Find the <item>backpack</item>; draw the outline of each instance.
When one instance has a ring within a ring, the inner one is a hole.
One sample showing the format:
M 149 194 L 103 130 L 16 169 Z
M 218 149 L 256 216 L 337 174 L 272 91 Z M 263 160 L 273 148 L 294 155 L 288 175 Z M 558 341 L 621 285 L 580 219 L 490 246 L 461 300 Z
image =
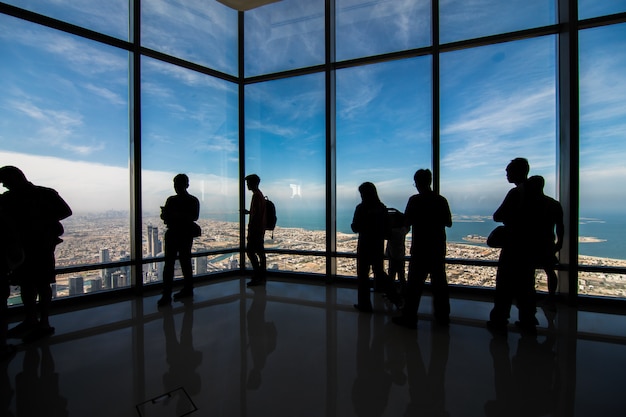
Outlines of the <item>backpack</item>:
M 273 238 L 273 232 L 277 223 L 276 208 L 274 203 L 266 197 L 265 198 L 265 226 L 265 230 L 272 231 L 272 240 Z
M 403 226 L 405 217 L 404 213 L 394 208 L 387 208 L 387 214 L 385 220 L 385 239 L 390 240 L 388 239 L 392 238 L 393 232 L 392 234 L 393 229 L 399 228 Z

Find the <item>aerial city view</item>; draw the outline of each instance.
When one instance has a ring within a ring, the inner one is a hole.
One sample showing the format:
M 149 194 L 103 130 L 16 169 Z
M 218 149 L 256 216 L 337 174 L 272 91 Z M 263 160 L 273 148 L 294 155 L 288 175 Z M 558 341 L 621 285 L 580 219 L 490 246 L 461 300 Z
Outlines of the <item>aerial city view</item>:
M 64 242 L 57 246 L 56 252 L 57 268 L 112 262 L 130 261 L 127 218 L 119 215 L 92 217 L 79 215 L 65 221 Z M 130 267 L 115 267 L 68 274 L 59 273 L 55 287 L 55 297 L 63 297 L 130 286 Z M 321 230 L 307 230 L 300 228 L 277 227 L 272 239 L 271 234 L 266 234 L 266 248 L 315 251 L 325 251 L 325 232 Z M 199 252 L 238 247 L 239 231 L 238 223 L 199 219 L 204 234 L 195 240 L 193 250 Z M 579 279 L 579 292 L 597 295 L 620 297 L 626 297 L 626 276 L 615 274 L 585 273 L 581 271 Z M 490 248 L 485 243 L 486 238 L 477 234 L 467 234 L 457 241 L 449 241 L 447 258 L 475 260 L 498 260 L 499 249 Z M 325 257 L 309 255 L 268 254 L 268 269 L 325 274 Z M 495 267 L 484 267 L 465 265 L 449 264 L 447 268 L 448 280 L 453 285 L 491 287 L 495 285 Z M 232 254 L 202 256 L 193 258 L 194 275 L 201 275 L 239 268 L 240 255 L 236 252 Z M 144 257 L 163 257 L 162 244 L 165 227 L 158 217 L 146 219 L 143 238 Z M 337 252 L 342 253 L 356 253 L 357 234 L 337 232 Z M 163 261 L 145 264 L 142 279 L 145 284 L 162 281 Z M 626 267 L 626 260 L 581 255 L 581 264 Z M 354 258 L 337 258 L 338 275 L 356 277 L 356 263 Z M 537 288 L 541 291 L 546 290 L 545 273 L 537 271 Z M 19 291 L 15 287 L 11 303 L 19 302 Z M 406 244 L 408 256 L 411 236 L 409 232 Z M 582 238 L 592 244 L 598 238 Z M 176 276 L 180 278 L 181 272 L 177 267 Z

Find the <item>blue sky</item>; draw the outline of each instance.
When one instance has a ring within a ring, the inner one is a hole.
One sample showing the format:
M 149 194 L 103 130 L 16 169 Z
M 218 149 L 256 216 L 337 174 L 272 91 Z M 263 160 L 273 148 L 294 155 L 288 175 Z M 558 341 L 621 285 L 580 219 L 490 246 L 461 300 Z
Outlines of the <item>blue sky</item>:
M 128 210 L 129 203 L 128 53 L 5 16 L 0 16 L 0 89 L 0 164 L 20 165 L 34 182 L 57 188 L 77 211 Z M 456 214 L 491 213 L 508 188 L 503 170 L 510 159 L 521 155 L 530 159 L 532 172 L 548 178 L 547 193 L 555 195 L 556 156 L 556 37 L 544 37 L 441 54 L 441 149 L 442 189 Z M 180 171 L 191 176 L 191 191 L 203 199 L 206 212 L 237 212 L 238 172 L 237 88 L 231 83 L 145 58 L 142 63 L 143 201 L 145 211 L 156 210 L 172 191 L 171 177 Z M 401 208 L 414 191 L 412 175 L 417 168 L 430 167 L 431 95 L 430 56 L 337 71 L 337 206 L 348 209 L 358 203 L 358 184 L 373 180 L 386 204 Z M 288 211 L 322 208 L 325 190 L 324 121 L 324 75 L 316 74 L 246 86 L 246 171 L 261 174 L 263 190 Z M 626 114 L 626 24 L 581 32 L 581 210 L 592 212 L 625 205 Z M 146 46 L 232 74 L 236 72 L 236 14 L 220 3 L 199 1 L 145 1 L 142 38 Z M 253 75 L 323 63 L 323 1 L 300 0 L 279 2 L 246 14 L 246 75 Z M 425 46 L 430 41 L 429 1 L 338 0 L 338 60 Z M 525 27 L 531 19 L 537 25 L 552 24 L 555 12 L 549 1 L 441 1 L 442 42 Z M 95 2 L 85 0 L 68 3 L 20 0 L 19 5 L 127 40 L 127 1 Z M 589 17 L 626 10 L 626 1 L 603 2 L 581 1 L 581 16 Z

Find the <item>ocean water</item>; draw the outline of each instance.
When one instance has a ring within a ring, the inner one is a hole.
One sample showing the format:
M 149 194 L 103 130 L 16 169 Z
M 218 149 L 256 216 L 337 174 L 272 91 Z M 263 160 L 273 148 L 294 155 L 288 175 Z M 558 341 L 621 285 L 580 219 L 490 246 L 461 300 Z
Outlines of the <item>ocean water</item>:
M 581 242 L 578 247 L 581 255 L 620 259 L 626 259 L 626 216 L 601 214 L 596 214 L 592 216 L 581 217 L 579 225 L 579 233 L 581 237 L 595 238 L 593 242 L 587 243 Z M 448 242 L 467 243 L 463 238 L 469 235 L 487 236 L 498 224 L 491 219 L 491 214 L 479 215 L 461 215 L 453 214 L 453 227 L 446 230 Z M 302 228 L 308 230 L 323 230 L 325 226 L 324 211 L 290 212 L 282 212 L 278 206 L 278 220 L 277 227 L 284 227 Z M 350 227 L 353 217 L 353 209 L 337 212 L 337 231 L 344 233 L 353 233 Z M 237 216 L 229 216 L 228 221 L 237 221 Z

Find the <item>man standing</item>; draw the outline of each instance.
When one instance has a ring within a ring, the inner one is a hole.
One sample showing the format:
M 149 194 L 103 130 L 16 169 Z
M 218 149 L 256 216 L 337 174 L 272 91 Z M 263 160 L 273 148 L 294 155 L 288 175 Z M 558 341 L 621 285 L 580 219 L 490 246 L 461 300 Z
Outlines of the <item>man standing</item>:
M 165 261 L 163 273 L 163 288 L 162 297 L 157 301 L 158 306 L 165 306 L 171 304 L 175 261 L 178 256 L 184 279 L 184 288 L 174 295 L 174 300 L 193 296 L 193 283 L 191 253 L 194 236 L 198 235 L 197 231 L 199 227 L 195 223 L 199 216 L 199 201 L 195 196 L 188 194 L 189 178 L 184 174 L 178 174 L 173 179 L 176 195 L 169 197 L 166 201 L 165 206 L 161 207 L 161 218 L 168 227 L 164 237 L 164 251 Z
M 52 298 L 51 284 L 55 282 L 55 246 L 63 241 L 60 238 L 64 230 L 60 220 L 70 217 L 72 210 L 54 189 L 34 185 L 28 181 L 21 170 L 13 166 L 5 166 L 0 169 L 0 181 L 8 191 L 3 194 L 1 203 L 7 221 L 11 222 L 17 234 L 18 243 L 24 251 L 24 261 L 13 273 L 11 279 L 13 285 L 19 285 L 25 313 L 25 320 L 7 332 L 8 338 L 21 338 L 27 342 L 36 340 L 53 334 L 55 330 L 49 323 L 49 309 Z
M 529 162 L 524 158 L 514 158 L 506 168 L 507 181 L 516 185 L 507 194 L 504 200 L 493 216 L 493 220 L 504 224 L 507 236 L 499 257 L 494 300 L 494 305 L 490 313 L 490 319 L 487 323 L 487 328 L 496 333 L 506 333 L 508 322 L 513 299 L 516 299 L 519 312 L 519 319 L 516 323 L 520 328 L 532 332 L 536 331 L 534 273 L 534 264 L 532 258 L 532 234 L 529 224 L 532 200 L 527 197 L 526 183 L 529 171 Z
M 558 262 L 556 255 L 561 249 L 563 244 L 564 231 L 563 210 L 561 204 L 556 200 L 544 194 L 545 179 L 541 176 L 535 175 L 527 179 L 527 194 L 532 202 L 531 221 L 532 234 L 536 242 L 532 246 L 534 250 L 535 267 L 543 269 L 546 273 L 549 293 L 546 306 L 551 309 L 555 309 L 556 294 L 558 279 L 555 267 Z
M 266 205 L 264 196 L 259 187 L 260 181 L 260 177 L 254 173 L 245 177 L 247 187 L 252 193 L 252 197 L 249 210 L 245 210 L 245 214 L 249 214 L 247 241 L 246 253 L 253 267 L 253 276 L 246 286 L 264 285 L 266 282 L 266 257 L 264 245 L 264 238 L 266 226 L 266 215 L 265 217 Z
M 445 227 L 452 227 L 452 218 L 447 199 L 431 190 L 432 176 L 431 170 L 421 169 L 414 174 L 415 185 L 419 193 L 409 199 L 405 212 L 405 227 L 412 227 L 412 233 L 411 256 L 410 260 L 405 304 L 402 316 L 392 318 L 394 323 L 410 328 L 417 328 L 417 313 L 426 278 L 430 275 L 434 307 L 434 316 L 437 323 L 444 326 L 449 324 L 450 305 L 449 300 L 449 290 L 445 272 L 446 238 Z

